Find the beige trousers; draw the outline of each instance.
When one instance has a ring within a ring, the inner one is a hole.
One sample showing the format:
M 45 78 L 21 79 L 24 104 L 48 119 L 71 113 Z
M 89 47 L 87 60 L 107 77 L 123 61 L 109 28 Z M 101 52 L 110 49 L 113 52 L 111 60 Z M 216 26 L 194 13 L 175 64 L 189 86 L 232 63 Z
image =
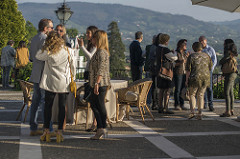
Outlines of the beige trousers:
M 201 111 L 204 105 L 204 95 L 206 88 L 207 87 L 202 88 L 204 87 L 191 87 L 189 88 L 190 98 L 190 107 L 191 113 L 194 113 L 194 109 L 195 109 L 197 103 L 198 110 L 198 114 L 201 114 Z

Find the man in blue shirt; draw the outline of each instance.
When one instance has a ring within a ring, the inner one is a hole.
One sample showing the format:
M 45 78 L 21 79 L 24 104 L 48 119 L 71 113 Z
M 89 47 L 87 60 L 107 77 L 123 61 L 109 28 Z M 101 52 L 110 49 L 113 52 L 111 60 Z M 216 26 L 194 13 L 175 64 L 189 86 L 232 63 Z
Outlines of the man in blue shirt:
M 215 51 L 211 46 L 207 45 L 207 40 L 205 36 L 200 36 L 199 38 L 199 42 L 201 43 L 203 48 L 202 52 L 203 52 L 207 53 L 210 57 L 212 61 L 213 64 L 212 69 L 210 73 L 210 85 L 206 90 L 204 97 L 204 107 L 206 110 L 207 104 L 208 102 L 209 109 L 210 111 L 214 111 L 213 104 L 213 97 L 212 80 L 212 74 L 214 69 L 217 64 L 217 59 Z
M 144 62 L 144 58 L 142 56 L 142 50 L 140 44 L 142 42 L 143 38 L 143 33 L 140 31 L 139 31 L 135 33 L 135 40 L 131 43 L 129 48 L 130 52 L 131 69 L 132 79 L 134 81 L 141 79 L 142 79 L 142 74 Z

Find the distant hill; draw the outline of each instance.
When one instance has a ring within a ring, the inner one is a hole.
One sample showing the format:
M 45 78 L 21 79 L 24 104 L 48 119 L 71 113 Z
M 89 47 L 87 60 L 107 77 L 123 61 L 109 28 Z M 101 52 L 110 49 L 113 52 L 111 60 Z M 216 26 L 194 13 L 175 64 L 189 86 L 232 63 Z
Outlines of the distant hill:
M 213 24 L 220 25 L 221 25 L 231 28 L 231 29 L 237 31 L 240 35 L 240 26 L 239 28 L 240 24 L 240 19 L 238 20 L 229 21 L 221 22 L 216 22 Z
M 197 41 L 200 35 L 206 35 L 208 38 L 209 44 L 213 46 L 217 51 L 222 51 L 223 40 L 227 38 L 231 38 L 239 42 L 239 33 L 234 29 L 232 29 L 227 26 L 219 25 L 196 20 L 191 17 L 182 15 L 175 15 L 151 11 L 149 10 L 138 8 L 115 4 L 101 4 L 81 2 L 67 2 L 68 5 L 74 13 L 67 25 L 68 29 L 69 28 L 73 27 L 78 29 L 81 33 L 85 32 L 86 27 L 90 25 L 95 25 L 102 29 L 106 30 L 108 25 L 112 21 L 117 21 L 121 32 L 123 41 L 127 47 L 134 37 L 134 33 L 140 29 L 144 34 L 144 40 L 142 46 L 144 46 L 151 43 L 151 39 L 154 34 L 158 34 L 160 32 L 167 33 L 171 36 L 170 45 L 172 49 L 176 47 L 177 41 L 182 38 L 188 39 L 189 43 L 188 47 L 191 49 L 191 44 L 195 41 Z M 60 3 L 56 4 L 30 3 L 19 4 L 19 10 L 21 10 L 24 17 L 31 22 L 37 27 L 38 21 L 44 17 L 53 19 L 55 25 L 59 23 L 54 11 L 62 5 Z

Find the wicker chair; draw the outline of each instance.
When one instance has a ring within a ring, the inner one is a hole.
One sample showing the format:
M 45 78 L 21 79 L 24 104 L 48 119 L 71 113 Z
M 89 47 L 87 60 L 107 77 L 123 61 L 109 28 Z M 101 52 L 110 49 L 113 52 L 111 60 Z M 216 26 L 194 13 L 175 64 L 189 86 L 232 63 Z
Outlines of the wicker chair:
M 77 114 L 78 110 L 85 110 L 86 112 L 86 124 L 85 128 L 86 130 L 88 129 L 89 117 L 91 109 L 90 104 L 89 102 L 82 102 L 81 98 L 83 98 L 85 88 L 86 87 L 82 86 L 77 89 L 77 90 L 75 102 L 75 125 L 77 125 L 77 119 L 78 121 L 77 116 L 78 118 Z M 112 123 L 108 117 L 107 115 L 107 122 L 109 125 L 111 129 L 112 127 Z M 109 102 L 110 101 L 106 99 L 106 98 L 105 96 L 105 102 Z M 107 89 L 107 92 L 111 87 L 110 85 Z
M 129 120 L 129 115 L 130 105 L 132 105 L 137 106 L 140 112 L 143 121 L 144 123 L 144 118 L 143 114 L 145 114 L 145 112 L 144 108 L 146 108 L 146 109 L 154 121 L 154 118 L 148 107 L 146 103 L 148 93 L 152 84 L 152 83 L 151 79 L 147 78 L 140 80 L 138 80 L 130 84 L 129 85 L 127 88 L 120 89 L 116 91 L 116 97 L 117 101 L 116 108 L 116 121 L 118 121 L 119 106 L 122 105 L 127 105 L 126 111 L 126 115 Z M 130 95 L 134 97 L 131 99 Z
M 88 102 L 82 102 L 81 98 L 83 98 L 84 94 L 85 87 L 83 86 L 82 86 L 77 89 L 77 90 L 75 102 L 75 125 L 77 125 L 78 117 L 77 113 L 79 109 L 80 110 L 85 110 L 86 112 L 86 124 L 85 128 L 88 129 L 89 117 L 91 109 L 90 107 L 90 103 Z
M 23 105 L 18 114 L 16 120 L 19 120 L 21 113 L 22 115 L 22 111 L 23 111 L 25 106 L 27 105 L 27 109 L 25 113 L 24 121 L 22 122 L 25 122 L 27 117 L 28 112 L 32 102 L 31 91 L 33 88 L 33 83 L 31 83 L 26 81 L 20 80 L 19 82 L 20 84 L 21 90 L 22 88 L 24 101 Z

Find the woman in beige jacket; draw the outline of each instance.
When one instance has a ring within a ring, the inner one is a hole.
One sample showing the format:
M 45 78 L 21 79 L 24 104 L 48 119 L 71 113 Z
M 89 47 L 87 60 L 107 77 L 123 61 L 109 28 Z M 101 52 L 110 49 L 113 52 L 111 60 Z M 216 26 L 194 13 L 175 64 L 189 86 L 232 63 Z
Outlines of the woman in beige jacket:
M 109 54 L 108 41 L 107 34 L 105 31 L 99 30 L 93 35 L 92 42 L 97 48 L 96 52 L 93 56 L 90 61 L 89 70 L 89 79 L 90 85 L 92 89 L 92 93 L 90 103 L 91 103 L 91 107 L 94 113 L 95 117 L 97 121 L 97 131 L 95 135 L 96 136 L 91 137 L 91 139 L 99 140 L 102 136 L 106 134 L 106 117 L 105 98 L 107 91 L 108 87 L 110 84 L 109 62 Z
M 51 119 L 53 102 L 56 94 L 58 94 L 59 98 L 58 128 L 57 137 L 57 142 L 62 142 L 63 140 L 62 133 L 64 117 L 65 117 L 65 109 L 66 99 L 67 95 L 70 91 L 69 85 L 71 80 L 70 67 L 73 75 L 75 75 L 75 63 L 73 57 L 73 51 L 65 46 L 65 42 L 64 41 L 57 32 L 53 31 L 49 33 L 49 34 L 42 49 L 37 52 L 36 57 L 38 60 L 45 61 L 45 64 L 40 84 L 40 88 L 45 89 L 45 97 L 44 122 L 44 126 L 45 130 L 43 135 L 41 136 L 41 140 L 50 142 L 49 126 Z

